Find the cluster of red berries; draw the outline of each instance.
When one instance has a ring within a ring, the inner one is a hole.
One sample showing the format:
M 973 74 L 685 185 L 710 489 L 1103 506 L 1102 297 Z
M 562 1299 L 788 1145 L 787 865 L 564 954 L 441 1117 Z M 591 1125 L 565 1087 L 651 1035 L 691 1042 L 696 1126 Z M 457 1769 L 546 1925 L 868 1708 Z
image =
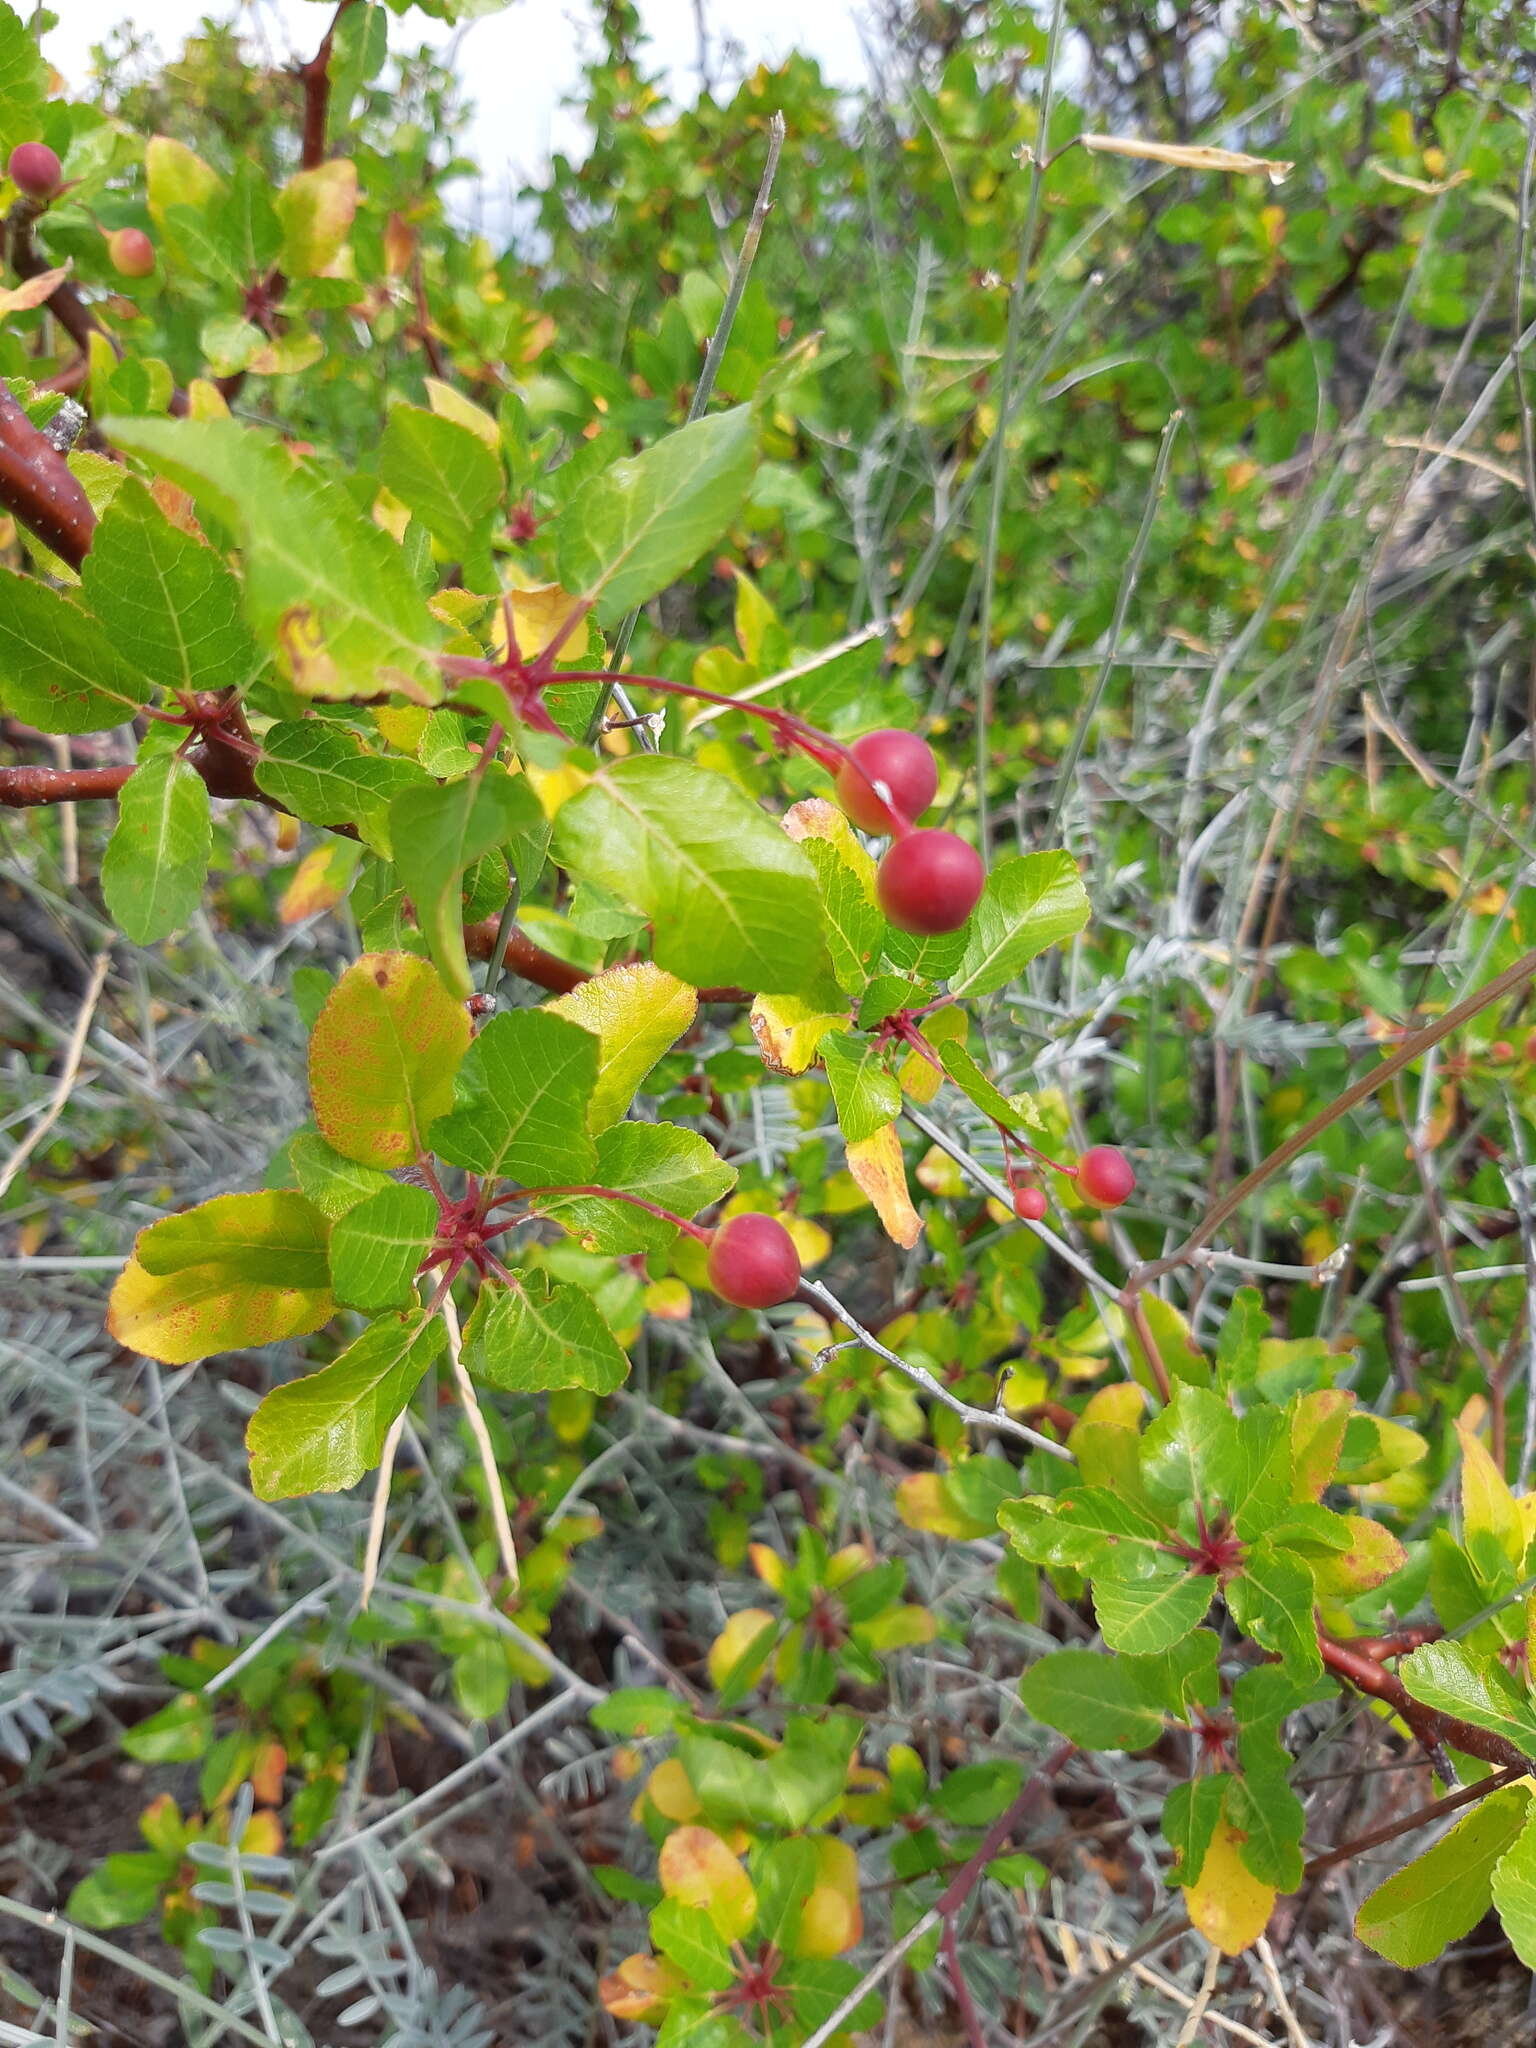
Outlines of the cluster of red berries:
M 41 206 L 51 203 L 63 190 L 63 170 L 59 157 L 53 149 L 40 141 L 18 144 L 9 155 L 6 172 L 19 193 Z M 107 233 L 108 255 L 119 276 L 141 278 L 152 274 L 156 261 L 153 241 L 143 229 L 128 226 Z
M 881 729 L 854 741 L 836 779 L 837 795 L 847 816 L 865 831 L 896 835 L 877 870 L 877 893 L 882 910 L 896 928 L 925 937 L 959 930 L 972 913 L 984 887 L 985 869 L 980 856 L 966 841 L 943 829 L 916 829 L 915 821 L 932 805 L 938 784 L 938 766 L 930 748 L 917 736 L 899 729 Z
M 1082 1154 L 1075 1168 L 1058 1166 L 1058 1170 L 1075 1177 L 1080 1194 L 1097 1207 L 1108 1209 L 1122 1205 L 1134 1190 L 1136 1184 L 1134 1171 L 1124 1153 L 1114 1146 L 1097 1145 Z M 1034 1185 L 1016 1185 L 1010 1177 L 1015 1214 L 1023 1221 L 1040 1222 L 1048 1211 L 1048 1200 L 1042 1189 Z

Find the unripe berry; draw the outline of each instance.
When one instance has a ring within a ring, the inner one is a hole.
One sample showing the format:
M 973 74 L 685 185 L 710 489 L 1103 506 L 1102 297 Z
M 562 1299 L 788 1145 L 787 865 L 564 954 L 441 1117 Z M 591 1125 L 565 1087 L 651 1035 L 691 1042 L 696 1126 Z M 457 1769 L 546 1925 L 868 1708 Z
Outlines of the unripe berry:
M 1077 1181 L 1079 1190 L 1087 1200 L 1102 1208 L 1118 1207 L 1129 1197 L 1136 1185 L 1134 1172 L 1124 1154 L 1115 1147 L 1101 1145 L 1091 1148 L 1079 1159 Z
M 120 275 L 130 278 L 140 278 L 150 275 L 155 268 L 156 256 L 153 242 L 148 234 L 140 228 L 128 227 L 116 230 L 108 238 L 108 251 L 111 262 Z
M 1021 1220 L 1037 1222 L 1043 1219 L 1047 1212 L 1048 1206 L 1047 1198 L 1042 1190 L 1034 1186 L 1016 1189 L 1014 1197 L 1014 1211 Z
M 745 1213 L 730 1218 L 714 1232 L 708 1255 L 707 1270 L 710 1287 L 720 1298 L 738 1307 L 758 1309 L 774 1306 L 791 1298 L 801 1281 L 800 1259 L 788 1231 L 774 1218 L 760 1213 Z
M 8 163 L 8 175 L 20 192 L 29 198 L 40 201 L 50 201 L 59 191 L 62 181 L 62 166 L 56 153 L 44 143 L 28 142 L 19 145 L 11 152 Z
M 883 729 L 862 736 L 852 744 L 835 782 L 838 798 L 846 815 L 865 832 L 889 834 L 897 823 L 912 824 L 933 803 L 938 781 L 937 763 L 929 746 L 917 736 L 899 729 Z M 877 781 L 888 788 L 897 819 L 873 786 Z
M 919 935 L 937 935 L 957 930 L 967 921 L 982 892 L 986 877 L 981 857 L 967 842 L 941 828 L 910 831 L 887 850 L 877 870 L 877 896 L 887 919 L 900 930 Z

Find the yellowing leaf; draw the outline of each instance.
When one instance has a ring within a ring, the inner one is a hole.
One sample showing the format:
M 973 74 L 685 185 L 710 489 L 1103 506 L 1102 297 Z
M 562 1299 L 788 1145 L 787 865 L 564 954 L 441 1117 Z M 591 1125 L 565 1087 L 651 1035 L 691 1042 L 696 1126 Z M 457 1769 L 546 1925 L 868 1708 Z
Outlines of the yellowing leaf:
M 922 1222 L 910 1200 L 900 1142 L 894 1125 L 889 1125 L 872 1137 L 846 1146 L 849 1168 L 855 1180 L 874 1207 L 887 1234 L 900 1245 L 910 1249 L 922 1231 Z
M 706 1659 L 711 1682 L 717 1690 L 721 1690 L 734 1668 L 764 1632 L 774 1630 L 774 1616 L 766 1610 L 747 1607 L 731 1615 L 711 1646 Z
M 317 1019 L 309 1050 L 309 1078 L 317 1125 L 334 1149 L 359 1163 L 391 1169 L 410 1163 L 423 1150 L 427 1125 L 452 1106 L 454 1075 L 471 1037 L 464 1006 L 454 1001 L 429 962 L 405 953 L 365 954 L 340 978 Z
M 848 1843 L 835 1836 L 821 1836 L 815 1840 L 816 1872 L 813 1886 L 803 1905 L 796 1947 L 799 1956 L 828 1958 L 840 1955 L 859 1941 L 863 1928 L 856 1853 Z
M 276 198 L 276 209 L 283 226 L 282 267 L 286 273 L 299 276 L 323 275 L 336 262 L 346 241 L 359 199 L 356 163 L 350 158 L 338 158 L 296 173 Z
M 1224 1818 L 1215 1828 L 1198 1881 L 1185 1892 L 1191 1923 L 1216 1947 L 1231 1957 L 1251 1947 L 1265 1931 L 1277 1895 L 1275 1889 L 1253 1877 L 1240 1857 L 1239 1844 L 1246 1838 Z
M 832 1030 L 847 1027 L 847 1013 L 827 1012 L 818 1005 L 793 996 L 759 996 L 754 1000 L 749 1022 L 765 1064 L 778 1074 L 799 1074 L 813 1065 L 821 1038 Z
M 823 1262 L 832 1249 L 832 1240 L 829 1233 L 818 1223 L 794 1213 L 782 1213 L 778 1218 L 794 1243 L 802 1269 L 808 1270 Z
M 951 1505 L 945 1493 L 942 1475 L 937 1472 L 925 1472 L 911 1475 L 899 1482 L 895 1490 L 896 1507 L 901 1520 L 908 1527 L 961 1540 L 973 1538 L 978 1532 L 975 1521 Z
M 221 1351 L 276 1342 L 318 1329 L 335 1312 L 327 1255 L 328 1224 L 319 1211 L 297 1192 L 265 1190 L 220 1196 L 192 1210 L 164 1218 L 140 1232 L 133 1253 L 111 1292 L 107 1317 L 108 1332 L 126 1347 L 167 1364 L 188 1364 Z
M 168 136 L 156 134 L 146 146 L 145 163 L 148 209 L 156 224 L 163 227 L 166 211 L 172 206 L 187 206 L 202 212 L 223 186 L 217 173 L 189 148 Z
M 747 1873 L 720 1836 L 706 1828 L 686 1824 L 669 1835 L 661 1848 L 658 1872 L 664 1891 L 684 1904 L 705 1909 L 719 1934 L 727 1941 L 742 1939 L 756 1916 L 756 1894 Z
M 1345 1516 L 1352 1536 L 1348 1550 L 1333 1552 L 1309 1560 L 1318 1594 L 1348 1600 L 1382 1584 L 1406 1564 L 1406 1553 L 1401 1542 L 1385 1525 L 1362 1516 Z
M 668 2001 L 686 1984 L 682 1974 L 668 1962 L 648 1954 L 635 1954 L 624 1959 L 612 1973 L 601 1980 L 598 1986 L 600 2000 L 606 2012 L 617 2018 L 647 2022 L 657 2021 L 664 2015 Z
M 909 1051 L 898 1070 L 898 1080 L 904 1093 L 920 1106 L 933 1101 L 944 1084 L 946 1075 L 942 1068 L 916 1049 Z M 969 1017 L 965 1011 L 954 1005 L 936 1011 L 922 1021 L 920 1028 L 924 1039 L 936 1048 L 945 1043 L 964 1043 L 968 1035 Z
M 684 1823 L 696 1819 L 702 1811 L 699 1800 L 680 1760 L 674 1756 L 658 1764 L 646 1782 L 645 1796 L 658 1813 L 670 1821 Z
M 1505 1477 L 1464 1414 L 1455 1423 L 1462 1453 L 1461 1502 L 1464 1540 L 1475 1535 L 1489 1534 L 1512 1561 L 1518 1562 L 1523 1554 L 1523 1528 L 1519 1509 Z
M 667 1276 L 650 1284 L 645 1288 L 643 1299 L 646 1314 L 660 1320 L 687 1321 L 692 1312 L 692 1291 L 684 1280 L 675 1276 Z
M 639 1087 L 664 1053 L 692 1026 L 697 1013 L 697 991 L 651 962 L 610 968 L 545 1007 L 594 1033 L 599 1041 L 597 1086 L 588 1105 L 587 1128 L 595 1134 L 625 1115 Z
M 426 377 L 424 381 L 430 409 L 439 416 L 451 420 L 475 433 L 493 453 L 499 451 L 500 433 L 496 420 L 489 414 L 465 398 L 450 385 L 433 377 Z M 533 652 L 525 643 L 524 653 Z
M 43 271 L 12 289 L 0 291 L 0 316 L 30 310 L 44 302 L 69 275 L 69 266 Z
M 295 925 L 320 912 L 331 909 L 344 898 L 356 874 L 362 854 L 361 845 L 347 840 L 336 839 L 312 850 L 299 864 L 280 901 L 279 910 L 280 921 L 286 926 Z
M 798 801 L 786 813 L 782 822 L 785 830 L 797 843 L 810 839 L 822 839 L 833 845 L 847 865 L 859 876 L 871 901 L 875 901 L 875 861 L 860 842 L 844 812 L 826 799 L 811 798 Z

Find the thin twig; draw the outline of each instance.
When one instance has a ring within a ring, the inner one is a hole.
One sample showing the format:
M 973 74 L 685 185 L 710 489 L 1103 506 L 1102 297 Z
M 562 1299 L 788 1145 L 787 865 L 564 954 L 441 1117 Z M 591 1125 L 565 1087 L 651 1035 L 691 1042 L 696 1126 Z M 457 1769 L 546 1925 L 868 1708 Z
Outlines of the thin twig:
M 450 1289 L 443 1294 L 440 1312 L 447 1334 L 449 1358 L 456 1383 L 476 1445 L 487 1489 L 488 1501 L 503 1564 L 510 1585 L 515 1589 L 520 1583 L 517 1553 L 508 1515 L 499 1467 L 482 1410 L 461 1356 L 461 1331 L 456 1307 Z
M 110 949 L 103 949 L 94 959 L 90 980 L 67 1047 L 63 1067 L 47 1107 L 14 1149 L 0 1173 L 0 1200 L 6 1194 L 22 1167 L 63 1114 L 83 1062 L 87 1040 L 111 961 Z
M 376 1581 L 382 1548 L 393 1467 L 407 1413 L 403 1408 L 391 1426 L 384 1442 L 374 1493 L 361 1580 L 360 1609 L 367 1610 Z

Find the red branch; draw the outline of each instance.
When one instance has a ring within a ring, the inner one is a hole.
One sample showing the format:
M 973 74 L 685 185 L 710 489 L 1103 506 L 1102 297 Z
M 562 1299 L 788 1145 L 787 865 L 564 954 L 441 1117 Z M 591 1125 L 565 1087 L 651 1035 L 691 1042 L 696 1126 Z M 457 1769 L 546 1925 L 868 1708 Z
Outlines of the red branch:
M 21 406 L 0 385 L 0 504 L 66 562 L 78 569 L 90 547 L 97 517 L 84 491 L 58 450 L 33 426 Z
M 304 103 L 301 149 L 301 169 L 315 169 L 325 161 L 330 90 L 329 68 L 336 28 L 353 0 L 339 0 L 335 15 L 313 58 L 298 68 L 298 75 L 303 89 Z
M 1387 1703 L 1426 1749 L 1433 1751 L 1444 1744 L 1503 1769 L 1517 1768 L 1523 1773 L 1531 1770 L 1530 1760 L 1512 1743 L 1494 1733 L 1432 1709 L 1413 1699 L 1399 1678 L 1362 1647 L 1335 1640 L 1319 1630 L 1318 1643 L 1325 1666 L 1360 1691 Z
M 24 198 L 17 201 L 7 217 L 10 264 L 21 279 L 28 280 L 41 275 L 51 267 L 35 248 L 31 232 L 40 210 L 38 203 Z M 72 282 L 66 279 L 57 285 L 44 303 L 85 355 L 88 351 L 91 334 L 104 331 Z M 120 353 L 113 341 L 114 351 Z
M 0 767 L 0 808 L 23 808 L 115 796 L 134 771 L 131 766 L 63 770 L 38 766 Z

